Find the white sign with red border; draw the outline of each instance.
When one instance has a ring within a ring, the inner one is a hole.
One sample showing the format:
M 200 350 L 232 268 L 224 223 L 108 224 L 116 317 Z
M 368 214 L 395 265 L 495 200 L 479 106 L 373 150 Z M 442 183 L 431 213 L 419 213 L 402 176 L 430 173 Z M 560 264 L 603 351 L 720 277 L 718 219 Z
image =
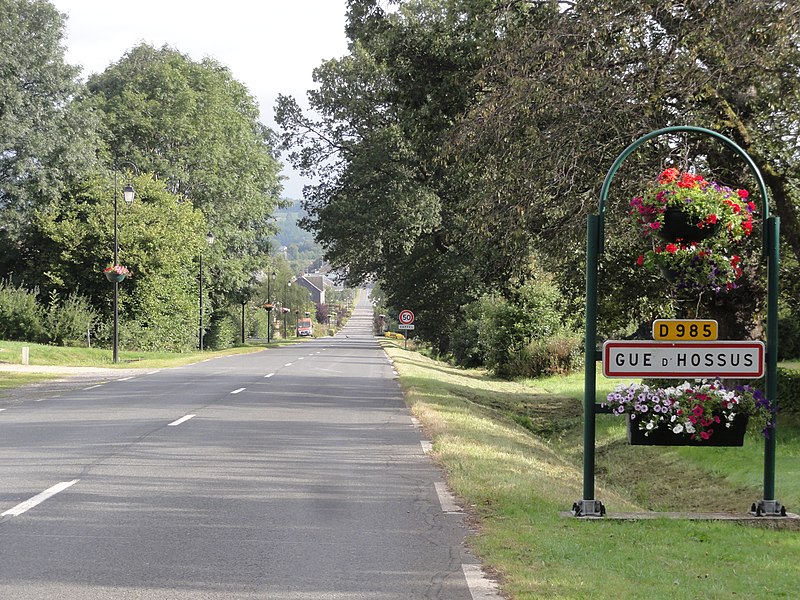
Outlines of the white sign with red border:
M 763 342 L 757 341 L 672 342 L 660 342 L 636 340 L 627 340 L 615 341 L 611 340 L 604 343 L 602 353 L 603 375 L 610 378 L 619 377 L 688 378 L 705 378 L 728 377 L 756 379 L 764 376 L 765 347 Z
M 409 325 L 413 323 L 415 318 L 413 311 L 407 310 L 401 310 L 398 317 L 401 324 L 405 325 Z

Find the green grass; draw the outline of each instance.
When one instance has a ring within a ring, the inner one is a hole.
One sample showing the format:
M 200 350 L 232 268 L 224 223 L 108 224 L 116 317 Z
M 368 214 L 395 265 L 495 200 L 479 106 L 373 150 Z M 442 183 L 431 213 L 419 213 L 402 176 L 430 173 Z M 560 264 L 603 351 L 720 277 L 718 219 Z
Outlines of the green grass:
M 22 364 L 22 347 L 29 347 L 29 360 L 31 365 L 60 366 L 75 366 L 121 368 L 162 368 L 190 364 L 206 358 L 235 354 L 254 352 L 264 349 L 267 345 L 247 345 L 219 351 L 190 352 L 182 353 L 158 352 L 144 352 L 120 350 L 119 355 L 120 362 L 114 363 L 111 349 L 54 346 L 8 341 L 0 341 L 0 362 L 15 364 Z M 293 340 L 280 340 L 269 345 L 271 346 L 295 343 Z
M 433 456 L 446 471 L 449 485 L 479 522 L 479 533 L 468 542 L 489 568 L 499 574 L 505 592 L 516 599 L 650 599 L 796 598 L 796 566 L 800 558 L 800 537 L 796 532 L 724 522 L 701 522 L 660 519 L 649 521 L 587 521 L 558 515 L 582 496 L 582 445 L 580 400 L 583 386 L 583 375 L 518 382 L 495 381 L 480 371 L 458 370 L 387 343 L 387 352 L 393 357 L 410 407 L 423 424 L 434 443 Z M 633 447 L 626 443 L 623 423 L 610 415 L 598 417 L 597 495 L 610 511 L 677 510 L 744 512 L 759 495 L 764 450 L 758 440 L 748 439 L 743 449 Z M 785 426 L 779 449 L 778 498 L 792 510 L 800 506 L 800 493 L 790 482 L 800 480 L 798 428 Z M 598 391 L 611 389 L 618 381 L 598 380 Z
M 13 389 L 25 385 L 48 380 L 54 377 L 51 375 L 40 373 L 24 373 L 0 372 L 0 398 L 5 395 L 1 392 L 4 390 Z

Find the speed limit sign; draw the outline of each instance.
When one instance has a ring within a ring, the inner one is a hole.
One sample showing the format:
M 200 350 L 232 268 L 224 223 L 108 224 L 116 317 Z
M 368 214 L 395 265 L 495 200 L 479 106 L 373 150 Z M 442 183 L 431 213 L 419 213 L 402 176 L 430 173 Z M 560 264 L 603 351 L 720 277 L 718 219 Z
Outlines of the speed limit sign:
M 401 324 L 408 325 L 414 323 L 414 315 L 412 311 L 408 310 L 402 310 L 399 314 L 399 320 Z

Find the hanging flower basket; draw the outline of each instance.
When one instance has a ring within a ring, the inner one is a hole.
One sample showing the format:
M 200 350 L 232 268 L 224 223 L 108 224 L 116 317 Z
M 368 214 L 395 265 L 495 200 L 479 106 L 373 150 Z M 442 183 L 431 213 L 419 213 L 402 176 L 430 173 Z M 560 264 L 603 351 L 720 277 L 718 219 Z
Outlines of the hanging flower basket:
M 775 423 L 775 410 L 759 390 L 747 385 L 728 390 L 719 380 L 690 383 L 686 381 L 676 387 L 652 388 L 644 384 L 619 384 L 602 405 L 612 408 L 611 413 L 618 416 L 625 415 L 628 423 L 628 439 L 631 444 L 646 445 L 742 446 L 748 424 L 761 430 L 762 435 L 769 437 Z
M 652 272 L 666 274 L 666 279 L 679 290 L 724 292 L 735 288 L 742 273 L 739 256 L 730 253 L 729 248 L 752 234 L 755 204 L 747 199 L 749 195 L 747 190 L 730 188 L 696 175 L 669 168 L 661 173 L 656 183 L 630 201 L 630 214 L 643 236 L 652 241 L 652 247 L 638 257 L 637 264 Z
M 103 271 L 108 281 L 113 282 L 121 282 L 127 277 L 131 276 L 131 272 L 127 267 L 120 265 L 113 265 L 104 269 Z

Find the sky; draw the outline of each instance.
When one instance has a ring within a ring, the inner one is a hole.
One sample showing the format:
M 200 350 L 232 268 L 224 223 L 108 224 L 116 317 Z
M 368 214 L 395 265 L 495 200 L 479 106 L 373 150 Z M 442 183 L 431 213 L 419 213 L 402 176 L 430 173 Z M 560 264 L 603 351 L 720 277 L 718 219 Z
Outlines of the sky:
M 200 0 L 139 0 L 130 3 L 107 0 L 49 0 L 59 11 L 67 15 L 65 44 L 67 63 L 83 67 L 82 78 L 104 70 L 137 44 L 145 42 L 157 47 L 167 44 L 197 61 L 209 56 L 229 68 L 234 78 L 246 86 L 259 103 L 262 123 L 277 131 L 273 109 L 278 94 L 292 95 L 306 108 L 306 91 L 313 88 L 312 72 L 323 60 L 347 55 L 347 41 L 344 33 L 346 0 Z M 284 197 L 298 199 L 302 198 L 302 186 L 310 182 L 291 169 L 284 157 Z

